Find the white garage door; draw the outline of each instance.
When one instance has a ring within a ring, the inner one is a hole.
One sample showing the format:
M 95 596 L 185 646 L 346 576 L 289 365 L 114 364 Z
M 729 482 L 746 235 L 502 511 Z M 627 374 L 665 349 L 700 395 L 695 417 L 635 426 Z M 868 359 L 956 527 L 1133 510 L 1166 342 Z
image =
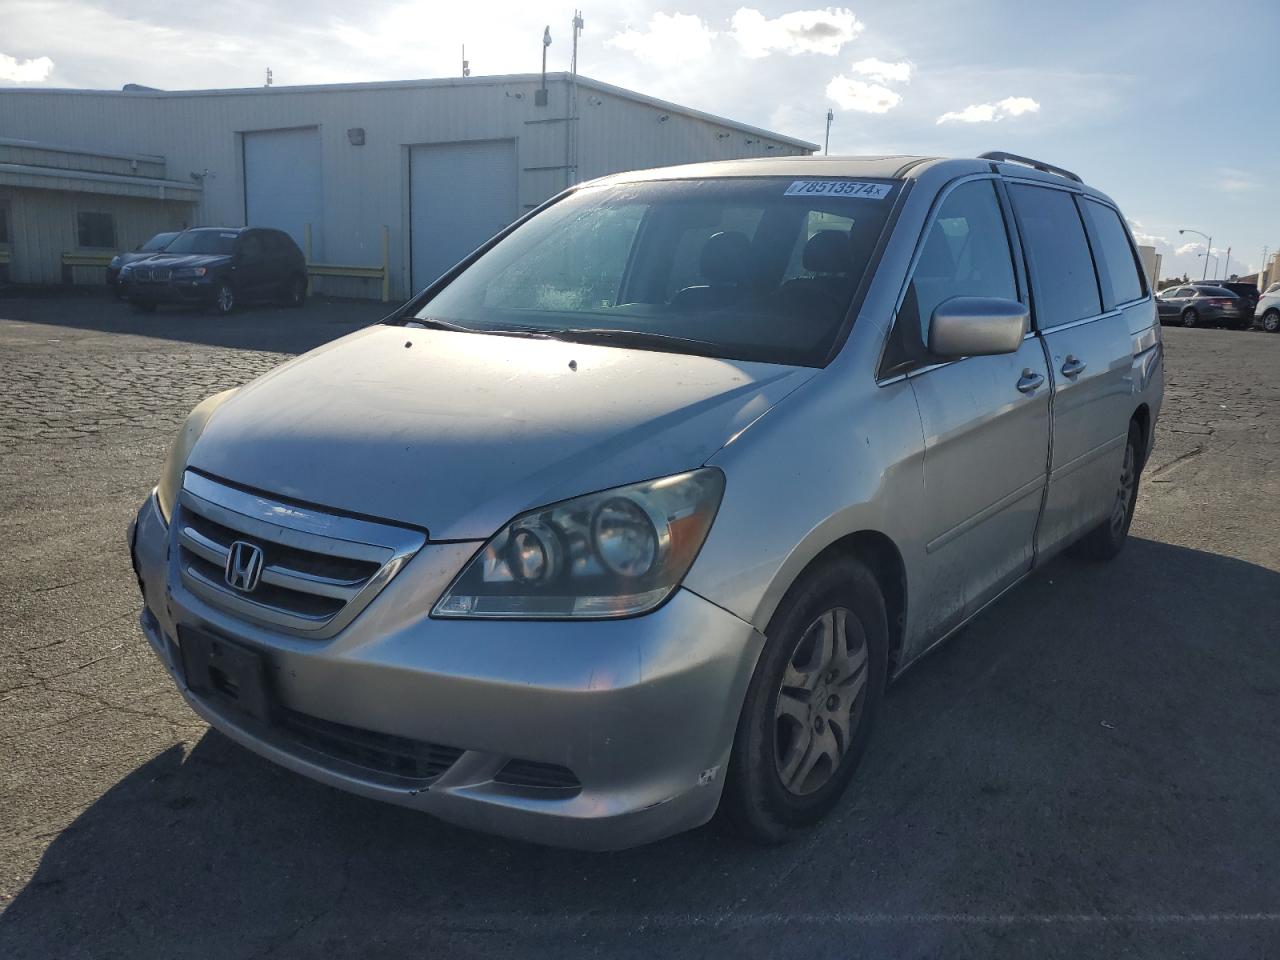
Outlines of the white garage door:
M 411 260 L 413 289 L 421 290 L 518 216 L 516 152 L 514 141 L 505 140 L 416 146 L 410 149 Z
M 319 259 L 323 247 L 320 233 L 322 202 L 320 141 L 317 127 L 244 133 L 243 138 L 244 149 L 246 225 L 278 228 L 285 231 L 304 249 L 304 226 L 310 222 L 312 230 L 313 259 Z

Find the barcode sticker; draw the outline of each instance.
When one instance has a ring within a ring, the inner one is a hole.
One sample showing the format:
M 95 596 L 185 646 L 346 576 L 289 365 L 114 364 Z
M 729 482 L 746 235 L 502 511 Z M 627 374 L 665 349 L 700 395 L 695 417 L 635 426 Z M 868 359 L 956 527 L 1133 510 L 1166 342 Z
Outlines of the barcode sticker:
M 784 196 L 842 196 L 873 199 L 883 199 L 891 193 L 892 186 L 888 184 L 845 180 L 804 180 L 792 182 L 785 192 Z

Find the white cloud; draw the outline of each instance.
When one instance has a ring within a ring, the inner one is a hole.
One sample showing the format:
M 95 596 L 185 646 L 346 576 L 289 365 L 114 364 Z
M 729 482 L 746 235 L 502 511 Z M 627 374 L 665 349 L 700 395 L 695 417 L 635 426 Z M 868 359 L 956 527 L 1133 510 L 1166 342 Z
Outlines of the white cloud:
M 789 54 L 814 53 L 834 56 L 848 43 L 861 34 L 865 27 L 848 8 L 834 8 L 794 11 L 772 19 L 766 18 L 760 11 L 750 8 L 740 8 L 734 15 L 731 22 L 731 32 L 745 56 L 753 58 L 764 57 L 776 51 Z
M 857 62 L 851 66 L 852 72 L 865 76 L 874 81 L 882 84 L 891 82 L 906 83 L 910 81 L 913 70 L 912 64 L 906 61 L 894 62 L 888 62 L 875 58 L 868 58 Z
M 1186 255 L 1204 250 L 1205 244 L 1198 242 L 1189 242 L 1181 245 L 1176 248 L 1175 253 L 1180 256 Z
M 970 123 L 993 122 L 1009 117 L 1016 117 L 1026 113 L 1039 112 L 1040 104 L 1030 97 L 1009 97 L 993 103 L 972 104 L 962 110 L 946 112 L 938 118 L 937 123 L 958 122 Z
M 9 81 L 17 83 L 37 83 L 46 80 L 52 71 L 54 66 L 53 60 L 46 56 L 22 60 L 0 53 L 0 81 Z
M 628 51 L 647 63 L 657 66 L 674 66 L 703 58 L 709 53 L 712 41 L 716 34 L 699 16 L 679 13 L 668 14 L 657 12 L 651 17 L 646 30 L 627 29 L 606 40 L 605 45 Z
M 869 113 L 883 114 L 899 105 L 902 99 L 900 94 L 880 84 L 854 79 L 840 75 L 833 78 L 829 83 L 826 90 L 827 96 L 843 109 Z
M 1170 241 L 1166 237 L 1148 232 L 1140 221 L 1130 218 L 1126 218 L 1135 240 L 1139 245 L 1156 247 L 1159 251 L 1171 249 Z
M 1232 193 L 1248 192 L 1258 189 L 1260 185 L 1258 181 L 1251 173 L 1237 168 L 1225 167 L 1219 167 L 1216 171 L 1217 178 L 1216 185 L 1220 191 Z

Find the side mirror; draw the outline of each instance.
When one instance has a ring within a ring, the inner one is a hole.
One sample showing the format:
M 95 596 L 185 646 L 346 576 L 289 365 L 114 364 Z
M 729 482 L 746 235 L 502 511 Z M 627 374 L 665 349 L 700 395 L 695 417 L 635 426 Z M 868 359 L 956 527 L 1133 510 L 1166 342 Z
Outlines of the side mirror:
M 957 358 L 971 356 L 1009 354 L 1017 351 L 1029 327 L 1029 309 L 1019 302 L 1000 298 L 953 297 L 938 305 L 932 315 L 929 328 L 928 350 L 937 356 Z

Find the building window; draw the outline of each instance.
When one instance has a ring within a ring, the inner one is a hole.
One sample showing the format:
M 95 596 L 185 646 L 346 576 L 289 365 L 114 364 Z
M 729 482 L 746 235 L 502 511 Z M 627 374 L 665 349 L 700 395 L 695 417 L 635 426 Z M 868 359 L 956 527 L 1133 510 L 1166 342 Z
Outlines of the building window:
M 116 244 L 114 219 L 113 214 L 93 212 L 78 212 L 77 217 L 78 245 L 83 247 L 115 249 Z
M 9 244 L 8 215 L 7 208 L 0 206 L 0 244 Z

